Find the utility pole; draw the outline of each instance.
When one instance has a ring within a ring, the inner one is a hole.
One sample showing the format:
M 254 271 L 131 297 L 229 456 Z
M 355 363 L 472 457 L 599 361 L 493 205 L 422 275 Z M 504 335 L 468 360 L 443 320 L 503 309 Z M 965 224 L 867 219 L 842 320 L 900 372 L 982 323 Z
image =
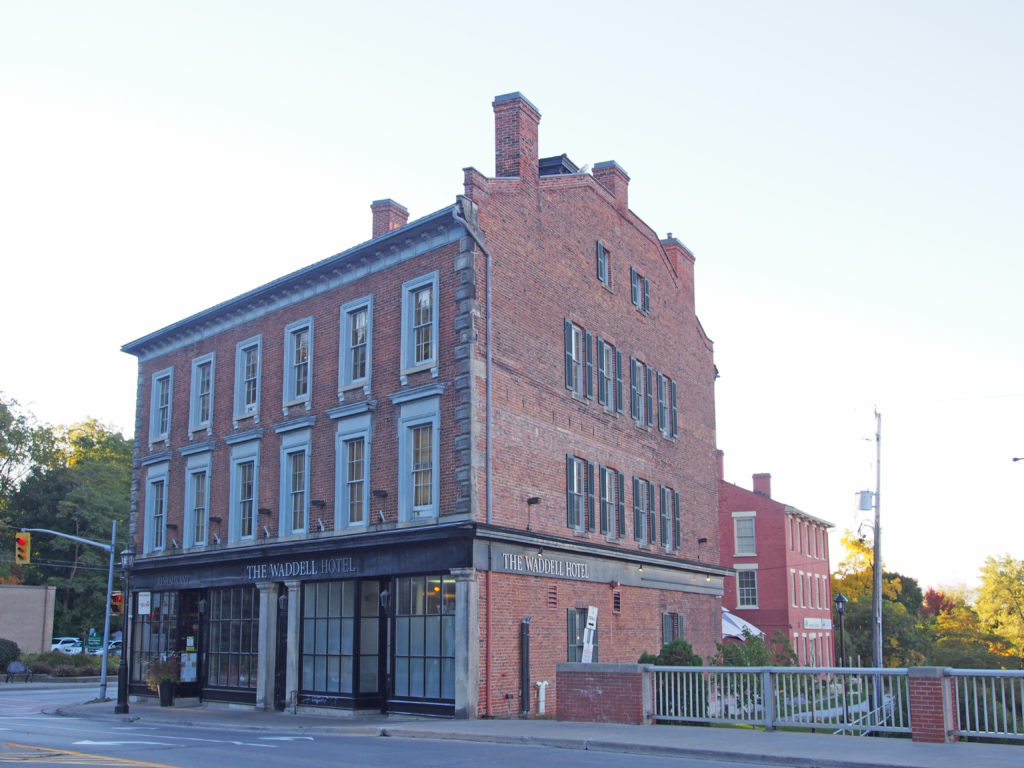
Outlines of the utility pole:
M 873 558 L 873 592 L 872 615 L 872 665 L 876 668 L 881 668 L 883 664 L 882 643 L 882 568 L 881 545 L 880 509 L 881 447 L 881 414 L 875 409 L 876 423 L 876 488 L 874 496 L 874 535 Z

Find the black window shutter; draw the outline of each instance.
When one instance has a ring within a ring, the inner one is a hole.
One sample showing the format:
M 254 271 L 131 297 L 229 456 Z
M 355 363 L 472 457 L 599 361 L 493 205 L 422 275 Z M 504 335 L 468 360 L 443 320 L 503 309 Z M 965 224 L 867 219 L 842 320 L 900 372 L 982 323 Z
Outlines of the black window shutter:
M 650 312 L 650 283 L 648 278 L 644 277 L 643 280 L 643 310 L 646 314 Z
M 593 352 L 592 335 L 590 331 L 586 331 L 584 340 L 585 354 L 585 380 L 584 393 L 587 398 L 593 399 Z
M 667 415 L 665 407 L 666 403 L 666 386 L 665 377 L 659 372 L 657 375 L 658 414 L 658 430 L 664 432 L 667 430 Z
M 606 383 L 607 373 L 604 368 L 604 353 L 605 341 L 598 335 L 596 342 L 597 374 L 597 399 L 599 404 L 606 405 Z
M 597 272 L 597 276 L 600 281 L 607 283 L 608 268 L 605 251 L 602 241 L 597 241 L 596 246 Z
M 623 362 L 623 358 L 621 350 L 617 349 L 615 351 L 615 410 L 618 414 L 623 412 L 623 374 L 622 370 Z
M 662 613 L 662 642 L 664 646 L 672 642 L 675 638 L 673 634 L 674 627 L 673 614 L 669 613 Z
M 670 393 L 671 432 L 672 437 L 678 437 L 677 398 L 677 389 L 675 380 L 670 379 L 669 389 Z
M 571 322 L 567 318 L 564 322 L 564 337 L 565 359 L 565 387 L 571 390 L 574 388 L 573 373 L 572 342 L 573 331 Z
M 595 530 L 595 493 L 594 470 L 594 463 L 588 461 L 586 464 L 586 500 L 587 504 L 586 515 L 586 526 L 587 530 Z
M 639 419 L 639 412 L 640 404 L 638 386 L 638 370 L 636 358 L 630 356 L 630 375 L 631 397 L 631 417 L 634 419 Z
M 673 492 L 673 546 L 675 549 L 679 549 L 681 540 L 680 527 L 680 496 L 678 492 Z
M 669 515 L 668 500 L 665 487 L 659 488 L 659 504 L 660 526 L 660 542 L 663 546 L 667 545 L 669 539 L 668 532 Z
M 569 528 L 575 528 L 576 523 L 575 519 L 576 515 L 575 512 L 576 508 L 574 496 L 574 457 L 570 454 L 566 454 L 566 492 L 567 514 L 567 524 Z
M 624 474 L 621 472 L 617 472 L 617 487 L 616 502 L 617 506 L 616 513 L 616 528 L 617 536 L 621 538 L 626 536 L 625 506 L 624 483 Z
M 634 523 L 634 538 L 639 541 L 643 541 L 643 523 L 645 511 L 643 507 L 643 502 L 641 488 L 642 479 L 633 476 L 633 501 Z
M 652 481 L 648 481 L 647 495 L 648 517 L 648 542 L 655 543 L 657 538 L 656 533 L 657 522 L 655 514 L 655 505 L 654 498 L 655 486 Z
M 640 306 L 641 299 L 639 277 L 636 268 L 631 268 L 630 272 L 631 280 L 631 300 L 634 305 L 638 307 Z
M 645 379 L 646 420 L 646 422 L 649 426 L 653 426 L 654 422 L 653 395 L 654 397 L 654 370 L 648 366 L 645 365 L 644 369 Z

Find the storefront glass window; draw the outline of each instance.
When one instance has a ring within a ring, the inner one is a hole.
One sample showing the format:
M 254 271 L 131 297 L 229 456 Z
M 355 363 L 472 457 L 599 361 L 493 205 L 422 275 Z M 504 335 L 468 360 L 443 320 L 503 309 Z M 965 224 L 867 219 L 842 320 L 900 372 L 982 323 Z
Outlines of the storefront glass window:
M 258 592 L 254 587 L 245 586 L 211 590 L 209 594 L 210 607 L 209 620 L 209 643 L 207 677 L 207 684 L 216 687 L 255 689 L 256 683 L 258 646 L 257 635 L 259 621 Z
M 455 580 L 452 576 L 433 575 L 396 578 L 395 669 L 395 696 L 428 699 L 454 700 L 455 674 Z

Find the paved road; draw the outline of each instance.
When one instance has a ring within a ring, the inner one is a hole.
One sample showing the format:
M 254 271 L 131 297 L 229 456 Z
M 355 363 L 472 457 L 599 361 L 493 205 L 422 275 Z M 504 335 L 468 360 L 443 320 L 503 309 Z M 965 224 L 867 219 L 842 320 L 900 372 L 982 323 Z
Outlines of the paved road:
M 353 768 L 416 764 L 417 768 L 520 768 L 525 765 L 557 765 L 561 768 L 619 768 L 623 763 L 623 755 L 609 752 L 591 752 L 532 745 L 322 733 L 310 734 L 307 729 L 284 726 L 271 732 L 244 728 L 198 726 L 191 723 L 154 722 L 143 718 L 121 717 L 103 718 L 58 714 L 81 704 L 83 691 L 71 689 L 0 692 L 0 763 L 29 763 L 42 766 L 84 763 L 101 766 L 188 768 L 222 768 L 226 764 L 243 764 L 249 768 L 276 768 L 285 763 L 291 768 L 322 768 L 325 764 Z M 749 768 L 750 763 L 722 760 L 639 755 L 629 757 L 630 768 Z M 111 708 L 113 703 L 95 703 L 89 707 Z

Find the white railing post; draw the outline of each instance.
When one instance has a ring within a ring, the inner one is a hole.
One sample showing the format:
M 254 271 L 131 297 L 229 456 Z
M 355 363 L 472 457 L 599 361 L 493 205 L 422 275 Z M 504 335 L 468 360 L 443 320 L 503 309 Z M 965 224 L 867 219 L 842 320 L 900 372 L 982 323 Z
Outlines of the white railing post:
M 769 667 L 762 670 L 762 705 L 764 714 L 766 730 L 775 730 L 775 725 L 774 719 L 775 689 L 773 683 L 773 670 Z

